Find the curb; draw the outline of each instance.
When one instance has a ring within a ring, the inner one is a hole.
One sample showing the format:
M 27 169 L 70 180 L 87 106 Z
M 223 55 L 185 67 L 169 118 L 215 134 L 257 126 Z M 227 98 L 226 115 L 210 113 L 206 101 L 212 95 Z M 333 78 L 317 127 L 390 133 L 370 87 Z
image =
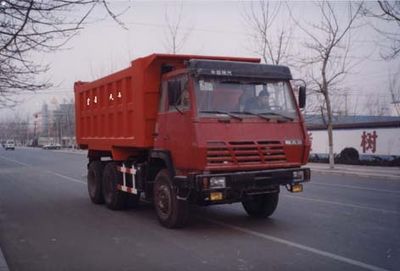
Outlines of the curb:
M 83 155 L 87 155 L 87 150 L 74 150 L 76 151 L 68 150 L 52 150 L 55 152 L 65 153 L 72 154 Z
M 9 269 L 6 261 L 2 252 L 1 246 L 0 248 L 0 271 L 9 271 Z
M 309 166 L 311 170 L 312 171 L 326 174 L 330 174 L 341 175 L 341 176 L 346 175 L 362 177 L 373 178 L 381 178 L 400 181 L 400 172 L 399 170 L 399 174 L 390 174 L 390 172 L 386 173 L 376 172 L 371 172 L 359 171 L 355 170 L 349 171 L 345 169 L 341 168 L 334 169 L 316 168 L 312 166 Z

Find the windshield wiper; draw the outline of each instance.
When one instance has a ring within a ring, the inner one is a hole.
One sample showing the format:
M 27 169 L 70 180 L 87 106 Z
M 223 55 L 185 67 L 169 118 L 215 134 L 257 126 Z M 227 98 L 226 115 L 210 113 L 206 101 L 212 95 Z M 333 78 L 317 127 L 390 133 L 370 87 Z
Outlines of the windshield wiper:
M 268 120 L 272 120 L 271 119 L 261 114 L 254 113 L 249 111 L 233 111 L 229 113 L 241 114 L 252 115 L 257 116 L 261 118 L 270 121 Z
M 283 118 L 287 120 L 293 121 L 294 119 L 294 118 L 278 113 L 270 111 L 266 112 L 262 112 L 257 115 L 269 115 L 278 116 Z
M 231 117 L 242 121 L 243 120 L 242 118 L 230 113 L 230 112 L 215 110 L 203 110 L 198 112 L 203 113 L 209 113 L 213 114 L 214 113 L 219 114 L 223 114 L 227 115 Z

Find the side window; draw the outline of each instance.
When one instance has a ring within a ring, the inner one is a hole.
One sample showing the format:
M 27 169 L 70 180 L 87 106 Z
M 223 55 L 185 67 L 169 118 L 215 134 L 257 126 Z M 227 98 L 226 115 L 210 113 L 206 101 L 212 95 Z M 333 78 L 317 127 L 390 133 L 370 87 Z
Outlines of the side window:
M 165 112 L 167 109 L 167 95 L 168 93 L 167 82 L 162 82 L 161 91 L 161 95 L 159 107 L 159 112 Z
M 177 108 L 182 111 L 188 110 L 190 108 L 190 104 L 188 86 L 188 81 L 187 76 L 180 76 L 182 77 L 175 78 L 168 81 L 167 80 L 168 96 L 168 111 L 177 111 Z
M 168 110 L 170 111 L 174 109 L 178 104 L 181 93 L 181 88 L 180 83 L 178 80 L 174 79 L 167 81 L 168 91 Z

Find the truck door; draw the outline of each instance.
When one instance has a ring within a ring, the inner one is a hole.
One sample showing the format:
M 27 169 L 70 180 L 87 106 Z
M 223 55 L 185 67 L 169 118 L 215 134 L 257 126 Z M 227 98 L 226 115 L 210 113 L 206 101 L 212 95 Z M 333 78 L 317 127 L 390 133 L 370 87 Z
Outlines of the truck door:
M 155 146 L 157 148 L 169 150 L 171 153 L 174 165 L 178 169 L 189 169 L 191 164 L 190 161 L 192 142 L 193 137 L 192 132 L 192 111 L 191 98 L 187 75 L 179 75 L 163 81 L 162 85 L 160 107 L 156 133 Z

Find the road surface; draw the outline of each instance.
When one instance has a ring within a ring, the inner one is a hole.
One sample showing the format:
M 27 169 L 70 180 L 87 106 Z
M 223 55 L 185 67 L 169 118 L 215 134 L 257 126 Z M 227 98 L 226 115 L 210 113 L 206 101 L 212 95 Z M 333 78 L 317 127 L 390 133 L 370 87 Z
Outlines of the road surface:
M 313 173 L 312 182 L 305 185 L 303 193 L 293 194 L 282 190 L 279 207 L 270 219 L 258 220 L 249 218 L 239 204 L 192 208 L 190 223 L 185 229 L 171 230 L 160 227 L 151 203 L 142 203 L 139 208 L 122 211 L 112 211 L 101 205 L 91 204 L 86 191 L 86 159 L 83 155 L 36 149 L 17 149 L 13 151 L 0 150 L 0 245 L 10 270 L 109 270 L 240 270 L 399 270 L 400 262 L 400 180 L 394 180 Z

